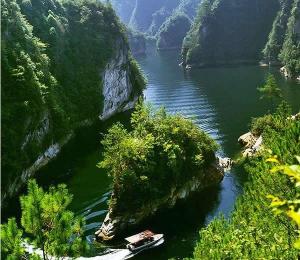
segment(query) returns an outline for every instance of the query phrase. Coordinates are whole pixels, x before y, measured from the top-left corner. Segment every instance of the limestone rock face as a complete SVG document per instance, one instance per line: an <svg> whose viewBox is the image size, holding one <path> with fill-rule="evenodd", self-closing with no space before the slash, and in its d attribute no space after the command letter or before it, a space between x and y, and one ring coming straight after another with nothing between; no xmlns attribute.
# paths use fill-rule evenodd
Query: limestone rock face
<svg viewBox="0 0 300 260"><path fill-rule="evenodd" d="M103 90L104 102L102 114L100 115L100 119L104 120L117 113L133 107L135 102L132 102L130 106L126 106L129 102L131 96L133 92L133 88L132 84L130 80L129 59L129 50L127 46L121 39L116 44L115 48L116 52L115 57L113 57L107 65L105 70L103 74Z"/></svg>
<svg viewBox="0 0 300 260"><path fill-rule="evenodd" d="M250 132L246 133L239 137L238 142L244 146L245 148L245 149L242 153L243 157L250 157L254 155L260 150L262 146L263 140L262 136L257 137Z"/></svg>
<svg viewBox="0 0 300 260"><path fill-rule="evenodd" d="M147 218L155 214L159 209L166 208L170 208L174 206L178 200L188 198L192 192L199 191L205 188L210 186L219 184L222 180L224 176L224 172L223 168L219 166L218 161L216 161L215 164L210 165L205 171L206 172L197 177L193 177L192 179L178 187L173 187L169 195L162 198L158 199L150 204L139 209L135 212L130 214L121 216L113 214L109 212L106 217L99 230L95 233L97 240L111 240L123 230L128 227L136 225Z"/></svg>
<svg viewBox="0 0 300 260"><path fill-rule="evenodd" d="M257 139L251 132L247 132L249 133L243 134L243 135L239 137L238 142L247 148L252 147L255 143Z"/></svg>

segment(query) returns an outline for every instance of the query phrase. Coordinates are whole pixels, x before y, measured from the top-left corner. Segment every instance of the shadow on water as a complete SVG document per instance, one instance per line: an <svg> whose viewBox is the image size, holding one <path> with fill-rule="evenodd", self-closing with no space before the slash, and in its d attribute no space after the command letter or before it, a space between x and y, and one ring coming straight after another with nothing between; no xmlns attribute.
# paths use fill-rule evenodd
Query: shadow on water
<svg viewBox="0 0 300 260"><path fill-rule="evenodd" d="M175 256L178 257L187 257L186 252L192 253L195 243L199 236L198 231L205 226L207 214L213 214L220 201L220 196L221 186L216 186L214 187L207 188L200 192L193 193L189 198L178 201L174 208L160 210L154 215L136 227L125 230L123 236L121 233L121 237L125 237L134 234L138 233L146 229L149 229L156 233L163 233L165 238L165 243L160 247L146 251L136 256L134 259L160 259L164 260ZM118 244L122 243L122 239L115 242Z"/></svg>
<svg viewBox="0 0 300 260"><path fill-rule="evenodd" d="M101 159L101 146L100 142L103 136L111 125L118 121L128 127L129 125L130 112L119 114L104 122L98 122L91 126L78 129L75 134L75 137L70 140L68 144L64 146L58 156L47 165L37 172L33 177L37 180L38 184L47 189L51 185L56 185L60 183L66 183L71 194L73 194L73 201L71 205L71 209L76 212L102 198L105 193L109 190L110 181L105 171L96 167L96 165ZM21 190L14 197L10 199L2 209L2 221L4 222L8 218L14 216L18 219L20 218L20 208L19 197L26 192L26 184L24 184ZM105 205L101 206L107 208L106 200L101 203Z"/></svg>

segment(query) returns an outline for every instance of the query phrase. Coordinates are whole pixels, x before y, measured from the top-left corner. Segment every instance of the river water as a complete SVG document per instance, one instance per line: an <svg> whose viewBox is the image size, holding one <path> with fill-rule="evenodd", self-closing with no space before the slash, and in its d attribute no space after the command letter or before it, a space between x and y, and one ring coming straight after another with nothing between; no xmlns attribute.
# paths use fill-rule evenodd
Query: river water
<svg viewBox="0 0 300 260"><path fill-rule="evenodd" d="M270 109L268 102L259 99L257 88L263 84L266 76L269 72L269 68L254 66L248 66L209 68L185 72L178 66L179 60L179 51L170 51L160 52L150 49L146 56L136 58L148 79L148 84L144 94L146 100L152 103L154 107L165 106L170 113L180 113L191 119L216 140L221 145L218 153L224 156L234 158L240 150L237 140L239 136L247 131L251 117L261 116ZM85 216L87 224L86 229L87 238L90 239L103 220L107 211L107 203L110 193L110 179L104 171L95 166L101 159L101 149L100 145L101 133L112 123L119 120L125 123L129 121L129 115L118 115L101 127L97 126L80 130L77 135L63 150L56 160L52 162L38 173L36 177L39 183L45 187L62 182L66 183L70 191L74 196L72 204L72 210L81 215ZM215 217L221 213L228 216L233 208L236 197L240 193L243 182L243 174L242 170L234 168L228 172L220 185L195 194L187 200L179 202L175 208L161 212L131 232L148 229L165 234L165 244L158 248L144 252L135 259L162 259L187 257L192 255L194 245L199 236L199 230ZM285 80L276 69L271 69L283 91L284 98L292 105L294 111L300 111L300 85L294 81ZM19 210L12 209L12 213L6 215L17 214Z"/></svg>

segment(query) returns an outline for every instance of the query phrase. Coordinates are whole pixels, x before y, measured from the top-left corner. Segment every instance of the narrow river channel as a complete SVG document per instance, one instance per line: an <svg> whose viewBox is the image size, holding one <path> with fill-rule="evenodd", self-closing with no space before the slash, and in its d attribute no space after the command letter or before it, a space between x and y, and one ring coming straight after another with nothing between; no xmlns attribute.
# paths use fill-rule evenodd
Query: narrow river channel
<svg viewBox="0 0 300 260"><path fill-rule="evenodd" d="M148 79L148 86L144 93L145 99L152 103L154 107L165 106L170 113L180 113L193 120L215 139L220 145L219 155L235 158L240 148L237 143L238 137L247 131L251 117L260 116L267 112L269 107L266 101L259 100L259 94L256 88L263 84L269 69L256 66L245 66L201 69L185 72L178 66L179 60L179 52L175 51L158 52L150 48L146 56L136 58ZM107 203L110 193L110 180L105 172L95 166L101 160L100 133L105 128L96 126L91 128L80 130L78 134L63 150L59 157L39 172L36 177L40 185L46 186L63 182L68 185L70 192L74 194L72 209L78 214L85 216L87 224L86 233L89 238L100 225L104 218L107 211ZM222 213L227 217L233 208L236 197L242 191L243 173L240 169L233 168L226 175L220 186L193 195L190 199L181 202L174 208L160 213L132 232L148 229L165 234L165 244L159 248L147 251L135 259L156 259L181 258L191 256L200 228L204 227L211 219ZM277 71L278 69L271 69L283 90L284 97L292 106L294 111L298 111L300 107L300 85L293 81L285 80ZM129 115L120 115L105 123L108 125L117 120L128 123ZM9 209L5 215L18 214L17 202L12 202L13 207Z"/></svg>

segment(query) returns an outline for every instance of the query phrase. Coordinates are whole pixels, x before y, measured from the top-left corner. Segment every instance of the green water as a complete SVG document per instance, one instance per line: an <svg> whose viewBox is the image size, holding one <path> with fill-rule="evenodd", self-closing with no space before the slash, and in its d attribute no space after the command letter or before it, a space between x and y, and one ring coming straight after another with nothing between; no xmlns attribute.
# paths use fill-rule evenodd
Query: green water
<svg viewBox="0 0 300 260"><path fill-rule="evenodd" d="M256 88L262 85L270 69L256 66L248 66L199 69L184 73L178 65L179 61L179 55L177 51L157 52L151 49L147 56L137 58L148 79L148 86L144 93L146 100L150 102L156 107L165 106L170 113L181 113L198 124L220 144L219 154L230 157L235 157L240 148L237 143L237 138L248 130L250 118L262 115L268 111L269 106L265 101L259 100L259 95ZM76 138L67 145L57 159L52 162L37 174L37 180L44 187L62 182L66 183L74 197L72 208L76 213L85 216L87 223L86 230L87 238L91 239L94 232L101 224L107 211L107 200L110 194L110 181L106 173L96 167L97 162L101 159L101 150L100 143L101 135L111 123L118 120L128 123L129 115L120 115L107 122L105 126L96 125L90 128L80 130ZM144 252L135 259L162 259L187 257L191 255L200 229L221 212L227 216L233 208L236 197L241 191L243 180L243 173L235 168L228 172L220 185L195 194L187 200L179 202L175 208L161 212L130 232L132 233L146 229L151 229L156 232L164 232L166 240L164 245L158 248ZM293 81L285 80L275 69L271 69L282 88L284 97L293 107L293 111L298 111L300 107L300 85ZM14 205L7 214L18 214L17 200L10 204Z"/></svg>

